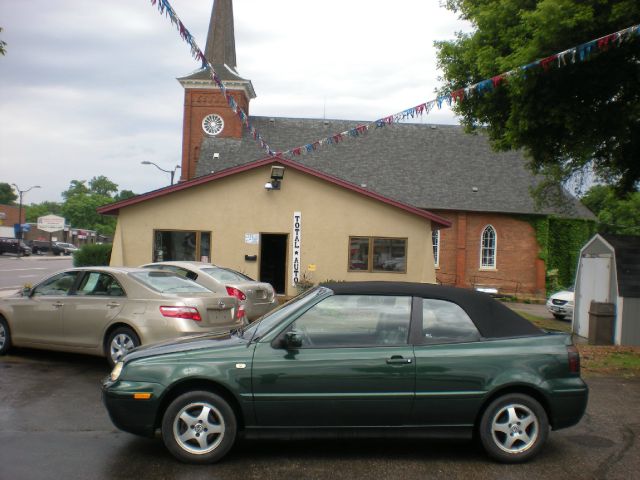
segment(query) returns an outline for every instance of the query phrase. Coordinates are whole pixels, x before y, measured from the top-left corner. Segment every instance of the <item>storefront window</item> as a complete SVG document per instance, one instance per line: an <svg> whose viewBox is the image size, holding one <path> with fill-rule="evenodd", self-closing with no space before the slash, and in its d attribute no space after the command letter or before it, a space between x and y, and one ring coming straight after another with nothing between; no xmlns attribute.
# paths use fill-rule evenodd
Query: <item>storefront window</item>
<svg viewBox="0 0 640 480"><path fill-rule="evenodd" d="M201 260L210 261L211 257L210 247L211 241L211 232L183 231L167 231L157 230L154 234L154 242L153 261L199 261Z"/></svg>
<svg viewBox="0 0 640 480"><path fill-rule="evenodd" d="M390 272L406 273L407 239L367 237L350 237L349 246L349 271Z"/></svg>

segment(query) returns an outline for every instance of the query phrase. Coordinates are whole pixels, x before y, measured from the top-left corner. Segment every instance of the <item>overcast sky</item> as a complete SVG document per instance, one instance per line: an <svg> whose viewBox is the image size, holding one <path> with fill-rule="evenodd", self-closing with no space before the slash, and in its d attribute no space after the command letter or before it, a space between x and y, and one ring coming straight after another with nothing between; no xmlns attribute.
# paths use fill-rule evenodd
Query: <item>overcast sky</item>
<svg viewBox="0 0 640 480"><path fill-rule="evenodd" d="M0 0L0 38L7 43L7 55L0 58L0 182L17 183L22 190L37 184L43 187L25 194L24 202L60 201L60 194L73 179L86 180L103 174L123 188L141 193L168 185L169 175L139 163L148 159L169 170L181 162L183 88L175 79L200 67L172 25L148 0ZM251 115L362 120L375 120L432 99L439 82L433 41L452 39L456 31L470 28L439 5L440 0L268 0L234 0L236 47L239 73L252 81L258 97L251 102ZM203 51L213 0L171 0L172 5ZM443 108L418 121L429 123L458 123L450 111Z"/></svg>

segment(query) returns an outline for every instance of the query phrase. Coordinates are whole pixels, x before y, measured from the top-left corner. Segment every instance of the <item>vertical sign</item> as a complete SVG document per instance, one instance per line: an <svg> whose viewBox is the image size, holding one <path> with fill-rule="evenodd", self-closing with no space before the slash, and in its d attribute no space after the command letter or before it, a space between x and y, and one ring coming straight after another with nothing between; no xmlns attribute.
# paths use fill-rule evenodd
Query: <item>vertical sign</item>
<svg viewBox="0 0 640 480"><path fill-rule="evenodd" d="M300 270L301 266L301 212L294 212L293 219L292 246L292 256L293 254L292 263L292 286L296 286L300 280L301 272Z"/></svg>

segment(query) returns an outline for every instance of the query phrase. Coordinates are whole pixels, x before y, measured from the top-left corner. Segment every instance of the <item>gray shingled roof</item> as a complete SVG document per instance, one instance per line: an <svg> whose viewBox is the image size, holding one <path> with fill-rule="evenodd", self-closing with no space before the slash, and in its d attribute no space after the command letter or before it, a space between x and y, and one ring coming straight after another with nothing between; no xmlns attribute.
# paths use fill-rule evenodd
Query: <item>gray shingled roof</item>
<svg viewBox="0 0 640 480"><path fill-rule="evenodd" d="M525 168L526 160L520 152L494 152L483 134L466 134L460 126L416 124L392 124L357 139L348 139L339 144L326 146L310 154L293 157L292 159L317 170L367 188L392 199L428 210L455 210L533 214L557 214L567 217L594 218L593 214L566 191L562 192L559 206L537 208L529 190L540 180ZM285 151L351 129L366 122L335 120L251 117L250 121L274 151ZM198 176L265 158L266 154L245 130L243 139L204 138L197 169ZM213 153L219 153L219 159L213 160Z"/></svg>

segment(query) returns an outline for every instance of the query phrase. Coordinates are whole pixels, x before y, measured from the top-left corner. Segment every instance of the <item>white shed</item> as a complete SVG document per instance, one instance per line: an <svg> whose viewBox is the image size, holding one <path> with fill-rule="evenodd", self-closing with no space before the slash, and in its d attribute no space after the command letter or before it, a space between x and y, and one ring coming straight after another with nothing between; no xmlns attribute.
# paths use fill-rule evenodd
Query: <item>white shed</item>
<svg viewBox="0 0 640 480"><path fill-rule="evenodd" d="M575 285L575 305L572 331L583 337L589 337L589 312L592 301L611 303L615 305L615 317L612 342L617 345L640 345L640 236L627 236L603 234L596 234L581 250Z"/></svg>

